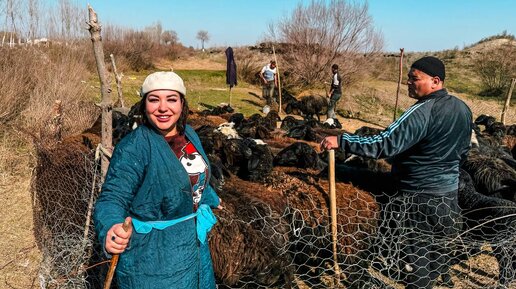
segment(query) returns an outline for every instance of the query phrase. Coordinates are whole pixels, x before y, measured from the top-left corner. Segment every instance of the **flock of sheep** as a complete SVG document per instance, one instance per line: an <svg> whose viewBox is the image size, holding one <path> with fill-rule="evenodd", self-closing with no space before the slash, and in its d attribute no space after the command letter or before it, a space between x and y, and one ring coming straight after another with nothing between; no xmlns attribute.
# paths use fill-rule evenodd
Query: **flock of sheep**
<svg viewBox="0 0 516 289"><path fill-rule="evenodd" d="M212 185L223 200L224 210L216 211L219 222L212 230L210 244L216 277L221 288L291 288L303 283L311 287L328 287L328 276L333 276L332 243L331 238L326 155L318 151L318 142L324 136L343 132L339 122L321 122L312 118L322 109L316 100L307 100L285 103L292 112L301 111L306 118L302 120L289 116L281 119L274 110L264 116L256 114L246 118L240 113L229 113L223 109L193 113L189 117L189 122L198 133L212 166ZM458 263L481 251L484 244L490 244L499 266L499 286L509 286L516 276L516 244L513 232L516 226L516 160L514 160L516 137L512 136L514 130L499 124L492 117L482 116L477 119L473 148L461 167L459 201L464 217L462 244L454 261ZM377 242L382 224L382 208L392 200L393 193L389 162L384 160L372 160L337 153L338 172L336 185L338 214L338 261L343 273L342 283L350 288L365 288L388 286L370 274L378 247ZM49 150L39 149L38 165L33 183L33 191L40 204L40 215L63 216L77 225L66 229L68 234L83 235L81 217L89 210L86 202L71 204L71 211L56 212L56 207L45 203L58 188L64 191L91 186L91 182L72 184L46 172L85 169L71 163L94 157L91 153L99 139L91 130L81 136L66 139ZM115 141L130 130L130 120L118 114L114 119ZM375 129L363 128L355 132L359 134L373 134ZM52 217L40 227L52 227ZM451 275L445 274L441 278L448 281ZM61 233L50 230L47 236ZM78 211L77 217L65 217ZM51 158L58 159L51 162L42 161ZM91 171L81 173L92 175ZM52 182L52 193L49 187Z"/></svg>

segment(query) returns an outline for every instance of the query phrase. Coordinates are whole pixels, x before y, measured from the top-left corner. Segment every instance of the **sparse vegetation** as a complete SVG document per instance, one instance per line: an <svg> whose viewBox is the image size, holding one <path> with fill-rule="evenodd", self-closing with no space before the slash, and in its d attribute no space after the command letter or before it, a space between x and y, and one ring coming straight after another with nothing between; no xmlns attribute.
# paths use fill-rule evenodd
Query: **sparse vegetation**
<svg viewBox="0 0 516 289"><path fill-rule="evenodd" d="M516 77L516 45L510 43L502 45L499 47L480 53L474 60L474 68L481 78L483 89L479 94L483 96L501 96L508 88L512 78Z"/></svg>
<svg viewBox="0 0 516 289"><path fill-rule="evenodd" d="M357 81L371 66L371 59L379 53L383 47L383 38L373 25L372 18L369 14L367 3L361 4L340 0L327 2L323 1L313 1L306 6L299 4L289 17L275 25L270 26L270 38L276 42L285 43L284 48L285 52L280 56L283 58L284 70L289 71L288 82L299 86L312 86L320 83L326 79L331 65L337 63L346 68L340 71L343 81L348 84Z"/></svg>
<svg viewBox="0 0 516 289"><path fill-rule="evenodd" d="M509 40L516 41L516 37L514 35L510 34L505 30L502 33L498 34L483 38L477 42L471 45L465 47L465 49L473 47L479 44L499 39L505 39Z"/></svg>

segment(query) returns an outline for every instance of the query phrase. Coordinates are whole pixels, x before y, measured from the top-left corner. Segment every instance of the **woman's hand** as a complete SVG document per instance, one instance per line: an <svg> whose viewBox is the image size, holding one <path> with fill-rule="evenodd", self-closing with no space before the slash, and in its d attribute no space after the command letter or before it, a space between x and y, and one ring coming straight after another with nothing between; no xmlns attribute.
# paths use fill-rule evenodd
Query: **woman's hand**
<svg viewBox="0 0 516 289"><path fill-rule="evenodd" d="M321 143L320 146L321 150L325 150L338 149L338 145L337 136L329 136L325 138L324 138Z"/></svg>
<svg viewBox="0 0 516 289"><path fill-rule="evenodd" d="M119 223L112 226L108 231L106 237L105 248L108 253L113 254L119 254L124 252L129 242L129 240L132 234L132 230L131 217L127 217L125 220L126 223L130 224L128 229L126 232L123 227L123 223Z"/></svg>

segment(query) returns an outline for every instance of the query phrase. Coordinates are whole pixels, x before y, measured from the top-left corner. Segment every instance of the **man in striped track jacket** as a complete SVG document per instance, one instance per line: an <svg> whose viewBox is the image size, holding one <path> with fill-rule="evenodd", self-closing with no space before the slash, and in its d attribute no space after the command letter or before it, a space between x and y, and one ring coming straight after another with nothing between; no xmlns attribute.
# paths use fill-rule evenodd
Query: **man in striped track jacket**
<svg viewBox="0 0 516 289"><path fill-rule="evenodd" d="M337 149L361 156L373 158L392 158L392 171L399 194L408 198L409 202L404 202L404 224L407 231L411 232L402 245L403 266L407 288L432 288L437 277L447 270L450 251L449 244L444 248L447 242L457 235L460 226L458 220L460 213L457 198L459 169L460 161L469 151L472 126L472 114L467 105L455 96L450 95L444 87L445 71L444 65L438 58L426 56L413 63L408 74L408 88L409 96L418 100L402 116L377 135L371 136L359 136L345 133L341 135L326 137L321 143L322 150Z"/></svg>

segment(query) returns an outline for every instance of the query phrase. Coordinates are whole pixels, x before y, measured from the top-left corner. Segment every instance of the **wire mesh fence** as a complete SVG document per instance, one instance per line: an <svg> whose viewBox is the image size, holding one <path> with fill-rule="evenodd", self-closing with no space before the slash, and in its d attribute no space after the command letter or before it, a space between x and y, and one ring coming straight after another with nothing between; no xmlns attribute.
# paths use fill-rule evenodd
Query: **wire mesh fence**
<svg viewBox="0 0 516 289"><path fill-rule="evenodd" d="M408 196L364 190L359 186L337 182L337 259L334 259L331 224L329 209L328 182L324 176L308 170L276 168L264 182L248 182L233 176L225 180L225 185L219 193L226 209L215 212L219 220L210 237L210 245L216 277L221 288L422 288L436 279L438 285L453 288L482 288L486 287L515 288L516 264L516 208L513 202L478 202L472 205L471 186L465 179L457 197L440 197ZM40 288L101 288L107 268L107 264L100 264L104 257L94 235L93 225L88 217L99 190L98 179L98 163L95 158L95 149L99 139L93 135L83 135L66 139L57 144L37 147L37 166L33 174L32 187L35 236L43 257L38 278ZM364 174L365 182L382 182Z"/></svg>

